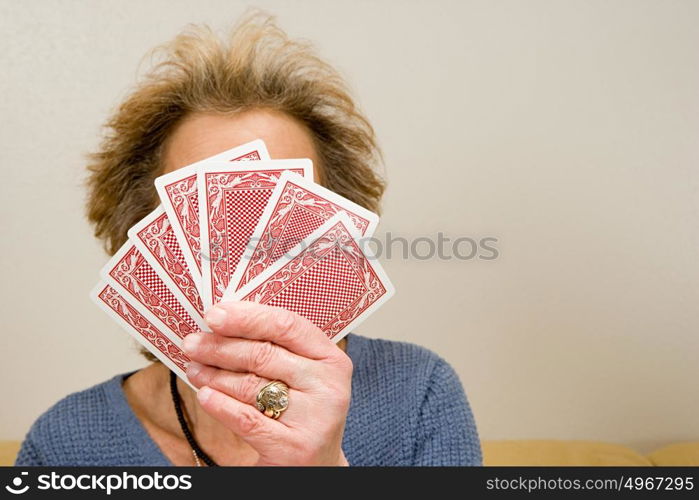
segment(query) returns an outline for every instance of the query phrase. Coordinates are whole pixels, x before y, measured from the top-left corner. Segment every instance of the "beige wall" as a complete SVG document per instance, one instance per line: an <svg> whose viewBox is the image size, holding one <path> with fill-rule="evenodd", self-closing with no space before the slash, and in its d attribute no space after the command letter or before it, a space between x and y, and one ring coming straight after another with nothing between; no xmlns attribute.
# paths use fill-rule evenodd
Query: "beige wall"
<svg viewBox="0 0 699 500"><path fill-rule="evenodd" d="M455 365L468 392L483 438L570 438L610 440L647 449L667 442L699 438L699 263L698 195L699 67L697 63L699 1L507 1L262 2L292 34L309 38L346 74L377 130L384 148L390 185L381 228L396 235L496 236L501 257L494 261L389 260L384 263L398 290L394 299L360 328L359 333L424 344ZM88 294L105 259L83 219L83 155L96 145L98 127L135 78L138 61L147 49L170 38L187 22L208 22L221 29L238 16L244 5L232 1L24 2L1 0L0 20L3 42L0 57L2 203L2 336L0 438L21 438L35 417L60 397L142 364L129 338L89 301Z"/></svg>

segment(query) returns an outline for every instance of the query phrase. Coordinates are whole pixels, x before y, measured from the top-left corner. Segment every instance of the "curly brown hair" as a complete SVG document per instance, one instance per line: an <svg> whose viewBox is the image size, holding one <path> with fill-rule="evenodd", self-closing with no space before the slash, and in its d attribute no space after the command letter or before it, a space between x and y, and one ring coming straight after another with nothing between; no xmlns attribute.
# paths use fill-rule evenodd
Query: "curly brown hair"
<svg viewBox="0 0 699 500"><path fill-rule="evenodd" d="M128 229L156 207L159 201L152 181L163 172L161 158L164 142L184 117L195 112L233 113L262 108L284 112L304 124L311 133L322 165L318 170L320 184L376 213L386 184L376 170L381 158L373 128L355 104L340 73L317 56L309 42L292 40L277 26L273 17L257 11L244 17L225 38L220 38L206 25L191 25L171 41L153 49L150 56L157 61L118 107L106 123L104 137L98 150L90 155L88 185L87 215L94 228L95 236L103 241L106 251L112 255L126 242Z"/></svg>

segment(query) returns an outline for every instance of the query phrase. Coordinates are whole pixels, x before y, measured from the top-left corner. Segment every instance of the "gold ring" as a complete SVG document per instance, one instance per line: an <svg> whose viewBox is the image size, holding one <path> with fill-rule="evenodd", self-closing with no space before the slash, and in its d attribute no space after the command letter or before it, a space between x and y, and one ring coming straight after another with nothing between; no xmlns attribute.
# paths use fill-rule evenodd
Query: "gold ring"
<svg viewBox="0 0 699 500"><path fill-rule="evenodd" d="M257 395L256 401L258 409L267 416L274 419L278 419L283 411L287 409L289 401L288 398L288 386L280 381L272 381L261 388Z"/></svg>

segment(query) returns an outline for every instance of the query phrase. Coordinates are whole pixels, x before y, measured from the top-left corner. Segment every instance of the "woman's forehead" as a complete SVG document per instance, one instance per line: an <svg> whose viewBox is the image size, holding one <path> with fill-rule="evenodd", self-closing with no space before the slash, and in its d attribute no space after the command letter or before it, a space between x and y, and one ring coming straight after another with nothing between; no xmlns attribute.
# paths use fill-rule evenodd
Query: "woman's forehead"
<svg viewBox="0 0 699 500"><path fill-rule="evenodd" d="M315 166L319 167L319 160L310 131L301 123L288 115L280 112L268 110L251 110L242 113L231 115L204 113L197 113L187 116L173 131L166 141L162 159L165 172L169 172L256 139L262 139L266 145L272 159L293 158L310 158Z"/></svg>

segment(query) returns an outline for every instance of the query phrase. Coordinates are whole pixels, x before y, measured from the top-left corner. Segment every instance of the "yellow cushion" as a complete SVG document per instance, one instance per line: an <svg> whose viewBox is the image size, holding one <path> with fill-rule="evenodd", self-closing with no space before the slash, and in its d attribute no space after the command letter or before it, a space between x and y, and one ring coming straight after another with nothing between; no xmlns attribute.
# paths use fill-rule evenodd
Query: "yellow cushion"
<svg viewBox="0 0 699 500"><path fill-rule="evenodd" d="M0 441L0 466L10 466L14 464L15 459L20 447L20 441Z"/></svg>
<svg viewBox="0 0 699 500"><path fill-rule="evenodd" d="M573 466L601 466L605 465L620 466L646 466L653 465L647 458L630 448L620 445L602 442L588 441L539 440L507 440L503 441L484 441L482 445L485 465L536 466L568 465Z"/></svg>
<svg viewBox="0 0 699 500"><path fill-rule="evenodd" d="M699 442L688 442L686 443L678 443L666 446L653 452L648 455L649 460L656 466L699 466Z"/></svg>

